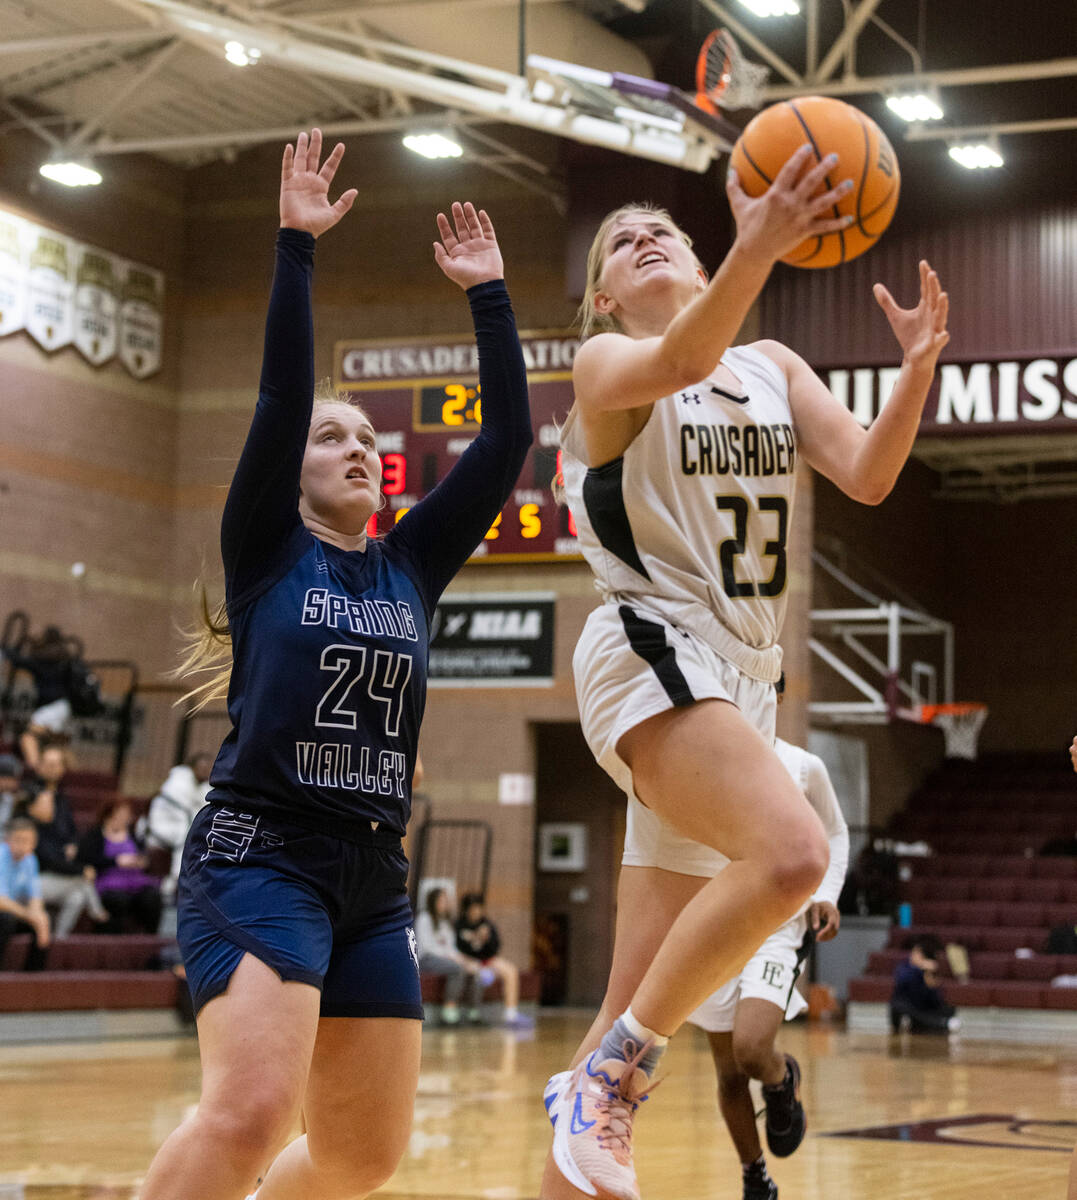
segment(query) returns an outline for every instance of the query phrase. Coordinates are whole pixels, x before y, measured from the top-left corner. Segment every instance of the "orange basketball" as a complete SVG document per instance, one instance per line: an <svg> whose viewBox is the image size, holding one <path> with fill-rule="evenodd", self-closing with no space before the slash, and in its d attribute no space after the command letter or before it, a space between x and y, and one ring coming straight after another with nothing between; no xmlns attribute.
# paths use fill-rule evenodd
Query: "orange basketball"
<svg viewBox="0 0 1077 1200"><path fill-rule="evenodd" d="M852 215L856 220L845 230L806 240L781 261L797 267L818 268L834 266L854 258L870 248L887 227L896 210L900 187L900 173L896 156L886 136L871 118L839 99L811 96L776 103L757 114L744 130L731 151L730 165L736 169L741 186L749 196L759 196L765 191L788 158L806 141L813 146L816 162L834 152L840 159L826 181L826 190L846 179L853 179L854 187L834 206L833 216Z"/></svg>

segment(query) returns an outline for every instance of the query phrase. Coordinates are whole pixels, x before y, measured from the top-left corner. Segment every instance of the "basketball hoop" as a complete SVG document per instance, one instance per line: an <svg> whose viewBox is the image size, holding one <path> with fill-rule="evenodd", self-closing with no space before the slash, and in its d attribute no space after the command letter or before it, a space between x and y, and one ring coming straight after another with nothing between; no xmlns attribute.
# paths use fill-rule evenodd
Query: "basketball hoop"
<svg viewBox="0 0 1077 1200"><path fill-rule="evenodd" d="M942 729L944 734L946 758L977 759L977 748L978 734L988 714L988 706L981 703L964 702L958 703L922 705L919 720L924 724L931 724Z"/></svg>
<svg viewBox="0 0 1077 1200"><path fill-rule="evenodd" d="M719 116L719 108L728 110L758 107L769 72L768 68L752 62L744 57L732 35L723 28L712 31L705 40L697 58L696 77L696 104L705 111Z"/></svg>

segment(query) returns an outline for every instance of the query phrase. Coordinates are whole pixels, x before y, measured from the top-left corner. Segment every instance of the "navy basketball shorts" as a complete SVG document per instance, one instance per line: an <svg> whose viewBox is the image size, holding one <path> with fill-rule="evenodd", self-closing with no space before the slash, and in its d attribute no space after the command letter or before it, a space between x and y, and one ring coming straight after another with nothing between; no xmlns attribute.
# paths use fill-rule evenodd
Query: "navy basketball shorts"
<svg viewBox="0 0 1077 1200"><path fill-rule="evenodd" d="M406 889L408 863L397 837L371 833L369 844L359 844L237 809L208 805L197 814L185 844L177 897L179 945L196 1012L227 989L230 978L246 952L273 969L283 981L298 981L320 988L322 1017L398 1017L422 1020L421 990L410 903Z"/></svg>

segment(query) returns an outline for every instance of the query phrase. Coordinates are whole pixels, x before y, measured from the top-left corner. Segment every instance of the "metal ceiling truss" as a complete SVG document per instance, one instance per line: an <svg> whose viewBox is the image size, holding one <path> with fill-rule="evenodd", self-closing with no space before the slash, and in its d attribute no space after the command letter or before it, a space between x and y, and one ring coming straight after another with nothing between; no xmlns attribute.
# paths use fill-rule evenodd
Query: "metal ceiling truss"
<svg viewBox="0 0 1077 1200"><path fill-rule="evenodd" d="M701 172L727 147L721 142L687 134L663 134L614 116L536 100L523 77L371 35L368 23L379 13L433 0L367 0L296 15L295 4L266 2L249 7L224 0L106 0L114 8L137 18L145 26L100 29L0 41L0 67L7 55L29 55L26 73L36 86L20 94L17 73L4 90L3 107L54 149L90 156L139 152L188 153L190 162L281 137L281 111L263 128L237 128L233 134L217 130L154 137L137 129L122 137L109 130L119 115L130 116L147 83L162 74L181 46L196 46L219 61L224 43L233 40L260 49L263 61L289 73L327 101L331 110L317 115L327 133L379 133L434 122L463 131L469 160L515 180L563 207L564 194L542 162L475 131L479 124L517 125ZM1077 58L925 72L918 50L877 15L881 0L843 0L845 25L828 47L819 44L820 0L805 0L805 69L799 71L746 26L723 0L699 0L699 4L774 72L778 81L762 91L766 103L808 93L843 95L1035 80L1077 75ZM75 113L60 122L27 103L31 96L121 65L139 64L81 126ZM1077 128L1077 116L995 123L957 128L911 126L908 140L954 140L978 135L1036 133ZM856 42L870 24L883 32L911 60L911 72L862 77L856 73ZM455 12L493 0L444 0ZM66 138L53 130L64 124L76 132ZM296 106L309 109L310 95ZM521 0L500 0L508 7Z"/></svg>
<svg viewBox="0 0 1077 1200"><path fill-rule="evenodd" d="M326 133L374 133L432 125L461 132L468 160L544 195L563 212L565 193L542 162L474 129L479 123L517 125L702 171L725 146L629 125L610 114L607 118L532 99L526 78L368 35L360 19L373 5L318 15L324 20L345 19L348 28L265 9L254 11L235 4L200 5L174 0L107 0L147 23L147 29L75 34L0 42L0 56L32 51L59 54L101 46L109 56L83 71L116 66L117 46L130 47L164 39L164 43L91 120L78 127L72 137L61 138L47 128L39 114L29 114L20 106L6 105L8 111L61 155L69 146L72 154L87 157L142 152L190 152L191 158L203 158L206 151L222 155L243 145L280 139L278 120L271 127L162 136L113 136L108 122L132 104L150 78L160 73L180 45L194 45L220 60L225 42L234 41L260 50L260 61L293 74L332 102L334 112L317 115ZM370 93L358 99L348 91L356 86Z"/></svg>
<svg viewBox="0 0 1077 1200"><path fill-rule="evenodd" d="M851 8L847 0L843 0L847 13L845 26L819 63L818 18L820 0L805 0L805 72L801 72L768 47L719 0L699 0L700 5L727 27L742 44L750 49L786 81L763 88L762 97L765 104L806 94L840 96L875 92L883 96L932 88L977 86L1077 76L1077 57L947 70L924 70L919 51L874 12L882 0L861 0ZM939 140L959 141L969 137L1047 132L1077 128L1077 117L1031 121L986 123L981 125L958 127L913 124L905 134L909 141ZM912 58L913 72L863 77L855 72L855 42L869 23L876 26ZM840 77L832 77L843 58L846 68Z"/></svg>

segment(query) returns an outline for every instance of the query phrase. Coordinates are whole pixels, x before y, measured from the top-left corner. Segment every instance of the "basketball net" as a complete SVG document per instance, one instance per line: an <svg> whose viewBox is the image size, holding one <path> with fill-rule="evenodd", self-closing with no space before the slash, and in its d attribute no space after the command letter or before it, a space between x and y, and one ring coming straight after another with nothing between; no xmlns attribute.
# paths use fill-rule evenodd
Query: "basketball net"
<svg viewBox="0 0 1077 1200"><path fill-rule="evenodd" d="M697 104L713 112L718 108L731 110L759 107L770 69L746 59L732 35L726 29L719 29L709 35L701 49L697 65Z"/></svg>
<svg viewBox="0 0 1077 1200"><path fill-rule="evenodd" d="M921 708L921 721L941 728L944 734L946 758L974 760L978 757L978 735L988 715L988 706L980 704L967 703L963 704L926 705Z"/></svg>

